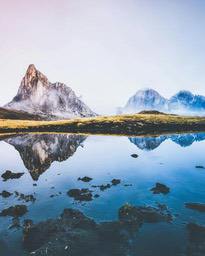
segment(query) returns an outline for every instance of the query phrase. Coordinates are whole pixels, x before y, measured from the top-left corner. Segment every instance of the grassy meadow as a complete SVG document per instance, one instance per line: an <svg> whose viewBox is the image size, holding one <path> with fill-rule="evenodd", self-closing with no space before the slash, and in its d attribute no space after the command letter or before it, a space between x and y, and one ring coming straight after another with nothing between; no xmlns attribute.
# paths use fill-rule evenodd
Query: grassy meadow
<svg viewBox="0 0 205 256"><path fill-rule="evenodd" d="M103 116L99 116L90 118L79 118L66 120L46 121L20 120L0 119L0 133L21 132L60 132L83 133L110 134L138 135L141 134L156 134L169 132L198 131L205 131L205 117L192 117L182 116L163 114L136 114L132 115Z"/></svg>

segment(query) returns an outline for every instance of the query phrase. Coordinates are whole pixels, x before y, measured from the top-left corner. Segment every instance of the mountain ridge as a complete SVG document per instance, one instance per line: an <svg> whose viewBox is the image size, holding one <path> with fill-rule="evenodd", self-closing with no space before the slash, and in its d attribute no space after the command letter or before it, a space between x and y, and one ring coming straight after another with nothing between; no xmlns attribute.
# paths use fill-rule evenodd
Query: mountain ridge
<svg viewBox="0 0 205 256"><path fill-rule="evenodd" d="M167 113L180 114L195 114L205 112L205 97L202 95L196 95L186 90L181 90L168 99L162 96L155 90L150 88L145 88L147 89L142 89L138 91L132 96L128 100L124 107L118 109L118 114L134 113L145 110L154 110L163 112Z"/></svg>

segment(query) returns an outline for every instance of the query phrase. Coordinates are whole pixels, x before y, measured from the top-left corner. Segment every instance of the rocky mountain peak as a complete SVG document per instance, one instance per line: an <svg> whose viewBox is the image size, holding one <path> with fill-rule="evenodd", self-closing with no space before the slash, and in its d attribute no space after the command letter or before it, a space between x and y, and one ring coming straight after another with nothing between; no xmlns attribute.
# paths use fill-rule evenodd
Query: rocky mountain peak
<svg viewBox="0 0 205 256"><path fill-rule="evenodd" d="M48 83L48 78L38 70L36 68L34 64L30 64L27 70L25 75L22 80L21 85L25 86L30 87L36 86L39 80L43 85L47 85L49 82Z"/></svg>
<svg viewBox="0 0 205 256"><path fill-rule="evenodd" d="M96 114L78 98L73 90L69 87L62 83L53 83L49 82L48 78L35 67L34 64L30 64L27 70L25 75L22 80L18 91L16 95L11 102L6 105L5 108L9 109L22 111L37 115L42 116L47 119L65 118L82 117L94 116Z"/></svg>
<svg viewBox="0 0 205 256"><path fill-rule="evenodd" d="M27 77L35 77L37 72L37 70L34 64L30 64L27 69L26 73Z"/></svg>

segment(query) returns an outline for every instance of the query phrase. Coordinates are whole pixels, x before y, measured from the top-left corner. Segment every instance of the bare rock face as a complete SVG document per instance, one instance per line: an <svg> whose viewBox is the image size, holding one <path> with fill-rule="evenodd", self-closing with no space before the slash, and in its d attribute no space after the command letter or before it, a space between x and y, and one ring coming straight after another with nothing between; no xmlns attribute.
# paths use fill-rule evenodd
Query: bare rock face
<svg viewBox="0 0 205 256"><path fill-rule="evenodd" d="M26 73L22 80L17 94L10 103L5 106L6 109L9 109L27 112L31 114L39 115L48 119L68 118L81 117L87 117L96 115L90 108L77 97L72 89L64 84L59 82L53 83L49 82L48 78L34 67L32 63L28 68Z"/></svg>

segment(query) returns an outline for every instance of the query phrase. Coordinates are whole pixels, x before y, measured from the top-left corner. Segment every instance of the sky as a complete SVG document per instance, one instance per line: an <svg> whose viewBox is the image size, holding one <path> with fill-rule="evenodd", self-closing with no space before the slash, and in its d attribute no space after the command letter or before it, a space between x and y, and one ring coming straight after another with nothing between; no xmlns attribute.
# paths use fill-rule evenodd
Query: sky
<svg viewBox="0 0 205 256"><path fill-rule="evenodd" d="M8 102L16 95L20 82L26 71L28 65L32 63L53 82L62 82L71 87L82 100L96 112L102 114L110 114L115 113L117 107L124 106L130 96L140 89L149 87L155 89L165 97L169 97L180 90L189 90L197 94L205 94L205 36L204 32L205 24L205 1L201 0L60 0L37 0L33 1L23 0L0 0L0 82L1 88L0 107Z"/></svg>

